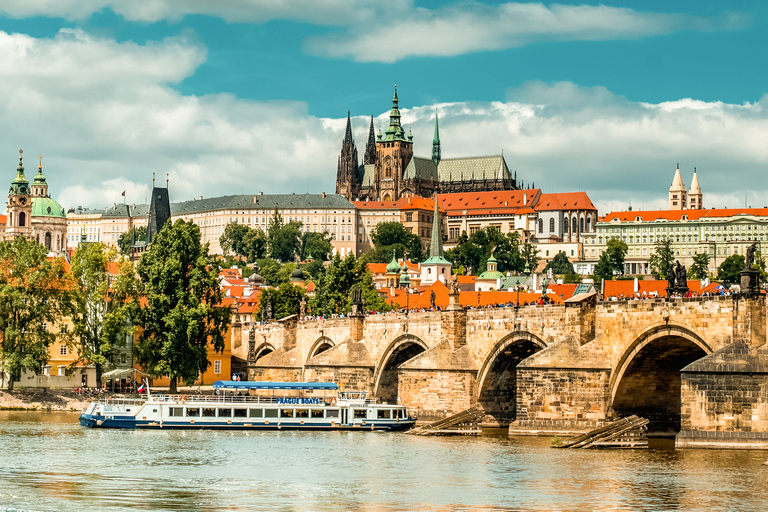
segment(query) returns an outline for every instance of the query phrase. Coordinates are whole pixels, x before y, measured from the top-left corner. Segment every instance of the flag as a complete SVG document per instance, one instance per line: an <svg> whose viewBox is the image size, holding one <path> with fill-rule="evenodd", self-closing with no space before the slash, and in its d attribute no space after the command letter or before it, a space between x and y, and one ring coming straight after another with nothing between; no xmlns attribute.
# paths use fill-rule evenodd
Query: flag
<svg viewBox="0 0 768 512"><path fill-rule="evenodd" d="M146 389L144 383L142 383L137 390L138 393L143 393Z"/></svg>
<svg viewBox="0 0 768 512"><path fill-rule="evenodd" d="M126 191L124 190L121 195L123 196L121 197L125 197L126 195Z"/></svg>

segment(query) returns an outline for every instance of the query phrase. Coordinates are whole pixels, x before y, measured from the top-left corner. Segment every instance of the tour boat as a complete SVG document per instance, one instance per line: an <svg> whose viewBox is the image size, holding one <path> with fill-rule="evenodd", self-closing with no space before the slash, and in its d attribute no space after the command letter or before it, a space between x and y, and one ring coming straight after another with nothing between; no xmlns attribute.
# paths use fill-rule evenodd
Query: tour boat
<svg viewBox="0 0 768 512"><path fill-rule="evenodd" d="M403 405L382 403L369 397L365 391L341 391L335 383L219 381L218 381L214 383L215 395L173 395L151 394L147 385L147 396L133 399L110 398L93 401L80 416L80 425L95 428L156 429L304 430L408 430L415 424L416 418L410 417Z"/></svg>

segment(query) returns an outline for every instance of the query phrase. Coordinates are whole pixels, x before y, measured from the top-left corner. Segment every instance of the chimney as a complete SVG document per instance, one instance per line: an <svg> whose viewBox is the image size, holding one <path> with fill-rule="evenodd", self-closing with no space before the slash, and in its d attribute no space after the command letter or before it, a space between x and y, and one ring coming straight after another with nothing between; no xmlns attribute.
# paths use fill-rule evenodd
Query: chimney
<svg viewBox="0 0 768 512"><path fill-rule="evenodd" d="M324 192L322 192L322 198L325 198L326 197L326 193Z"/></svg>
<svg viewBox="0 0 768 512"><path fill-rule="evenodd" d="M638 279L636 276L634 279L633 287L633 291L635 294L638 293L639 289Z"/></svg>
<svg viewBox="0 0 768 512"><path fill-rule="evenodd" d="M527 203L527 193L524 193L523 200L523 205L526 205Z"/></svg>

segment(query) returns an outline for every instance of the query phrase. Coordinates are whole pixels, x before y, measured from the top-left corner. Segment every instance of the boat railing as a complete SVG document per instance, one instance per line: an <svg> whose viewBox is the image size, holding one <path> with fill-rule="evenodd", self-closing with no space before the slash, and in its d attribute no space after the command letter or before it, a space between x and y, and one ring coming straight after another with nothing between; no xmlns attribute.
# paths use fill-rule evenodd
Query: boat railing
<svg viewBox="0 0 768 512"><path fill-rule="evenodd" d="M165 402L179 404L272 404L283 404L287 406L299 406L324 405L328 406L336 403L335 397L328 396L324 397L292 397L288 396L282 397L268 396L234 395L173 395L156 394L152 395L152 402ZM380 403L378 399L367 398L369 399L344 399L338 400L338 403L355 406L365 406ZM319 403L311 403L316 400Z"/></svg>

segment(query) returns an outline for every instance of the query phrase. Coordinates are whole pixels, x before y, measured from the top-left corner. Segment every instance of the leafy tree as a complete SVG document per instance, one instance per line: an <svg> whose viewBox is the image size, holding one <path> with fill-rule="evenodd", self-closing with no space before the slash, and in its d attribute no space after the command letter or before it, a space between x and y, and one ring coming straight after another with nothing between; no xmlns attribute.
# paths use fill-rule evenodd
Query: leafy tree
<svg viewBox="0 0 768 512"><path fill-rule="evenodd" d="M574 267L570 262L565 252L562 251L557 253L554 258L549 262L545 268L545 270L552 270L552 273L560 275L569 274L575 274Z"/></svg>
<svg viewBox="0 0 768 512"><path fill-rule="evenodd" d="M703 279L707 276L710 259L709 253L705 252L703 253L696 253L693 258L693 262L690 268L688 273L692 279Z"/></svg>
<svg viewBox="0 0 768 512"><path fill-rule="evenodd" d="M255 229L250 229L243 239L243 255L249 263L253 262L259 259L266 257L269 243L267 236L261 228L253 228Z"/></svg>
<svg viewBox="0 0 768 512"><path fill-rule="evenodd" d="M302 266L307 280L319 280L324 272L324 263L320 260L314 260Z"/></svg>
<svg viewBox="0 0 768 512"><path fill-rule="evenodd" d="M292 221L287 224L283 224L282 217L276 207L267 231L269 254L270 257L282 262L292 261L301 249L301 223Z"/></svg>
<svg viewBox="0 0 768 512"><path fill-rule="evenodd" d="M598 262L594 269L594 275L599 277L601 280L610 279L612 278L614 273L614 269L611 261L607 251L603 251L600 255Z"/></svg>
<svg viewBox="0 0 768 512"><path fill-rule="evenodd" d="M301 237L301 256L302 260L309 258L310 256L315 260L321 262L327 260L332 251L331 236L329 233L320 233L306 232Z"/></svg>
<svg viewBox="0 0 768 512"><path fill-rule="evenodd" d="M626 253L628 249L627 244L618 238L612 238L607 243L606 254L607 252L611 266L615 273L622 275L624 274L624 262Z"/></svg>
<svg viewBox="0 0 768 512"><path fill-rule="evenodd" d="M231 313L230 308L222 306L223 294L218 281L219 266L216 259L208 255L208 245L202 245L199 227L193 223L179 220L172 224L168 223L160 232L139 261L137 269L145 297L138 315L139 323L143 330L136 348L137 360L152 376L170 375L170 391L175 394L179 379L190 386L210 365L206 348L210 342L215 351L224 351L223 335L229 324Z"/></svg>
<svg viewBox="0 0 768 512"><path fill-rule="evenodd" d="M357 259L351 253L343 260L337 252L331 264L326 267L321 280L317 283L315 295L310 302L311 313L315 315L325 315L347 313L351 310L351 290L358 282L361 286L361 293L367 311L389 311L388 305L380 298L374 286L372 276L368 270L365 258Z"/></svg>
<svg viewBox="0 0 768 512"><path fill-rule="evenodd" d="M662 241L657 243L653 253L649 256L649 264L651 272L656 278L666 279L670 269L673 265L675 260L674 253L671 246L672 242L670 238L664 238Z"/></svg>
<svg viewBox="0 0 768 512"><path fill-rule="evenodd" d="M142 241L146 240L147 230L146 226L141 226L137 228L135 227L126 232L121 234L118 239L118 244L121 254L128 255L132 246L138 241Z"/></svg>
<svg viewBox="0 0 768 512"><path fill-rule="evenodd" d="M46 247L20 236L12 240L0 242L0 336L0 361L3 369L11 376L7 388L12 391L14 381L19 380L23 371L41 372L48 359L48 347L56 339L56 334L47 328L70 312L70 300L69 291L72 287L71 279L65 272L63 259L48 260Z"/></svg>
<svg viewBox="0 0 768 512"><path fill-rule="evenodd" d="M244 256L243 243L245 237L251 229L248 226L234 222L229 222L225 228L223 233L220 237L219 241L222 251L225 256L231 253Z"/></svg>
<svg viewBox="0 0 768 512"><path fill-rule="evenodd" d="M740 282L740 273L743 269L745 265L745 259L743 255L734 254L729 256L722 262L718 268L717 276L717 280L729 284Z"/></svg>
<svg viewBox="0 0 768 512"><path fill-rule="evenodd" d="M524 270L526 261L519 240L518 232L503 234L494 227L487 227L478 230L468 237L465 231L461 233L456 247L446 252L445 257L457 267L467 269L468 272L479 273L485 269L492 252L494 257L497 261L499 271L503 272L510 271L520 272ZM533 251L528 256L536 256Z"/></svg>
<svg viewBox="0 0 768 512"><path fill-rule="evenodd" d="M410 260L419 262L422 258L422 250L421 239L415 234L410 232L399 222L384 222L378 224L372 231L370 237L374 244L374 249L371 262L388 262L392 259L393 249L397 258L402 258L406 251Z"/></svg>
<svg viewBox="0 0 768 512"><path fill-rule="evenodd" d="M270 258L258 259L257 262L259 269L259 273L262 277L266 285L276 287L289 281L285 276L286 275L280 273L281 268L281 264L274 259Z"/></svg>
<svg viewBox="0 0 768 512"><path fill-rule="evenodd" d="M273 318L278 319L300 313L300 305L302 300L307 301L307 296L305 290L298 286L288 283L280 285L278 288L266 289L262 290L259 296L259 306L256 313L256 318L261 319L262 309L265 309L267 304L271 303Z"/></svg>
<svg viewBox="0 0 768 512"><path fill-rule="evenodd" d="M523 268L518 271L523 271L526 265L531 273L535 272L537 266L540 259L538 255L538 248L534 245L530 243L524 243L521 248L521 255L524 262L523 264Z"/></svg>
<svg viewBox="0 0 768 512"><path fill-rule="evenodd" d="M766 271L766 261L760 250L756 250L754 256L754 262L752 268L758 271L760 275L760 282L766 282L768 279L768 274Z"/></svg>
<svg viewBox="0 0 768 512"><path fill-rule="evenodd" d="M130 320L132 306L136 304L138 288L133 266L127 259L118 260L117 251L113 248L109 250L101 243L90 243L79 246L72 257L71 270L75 283L73 290L73 344L78 358L69 366L72 371L78 363L87 362L94 365L96 373L96 381L100 383L104 367L113 362L120 349L126 346L126 336L133 332ZM119 275L111 282L110 265L115 263L119 264Z"/></svg>

